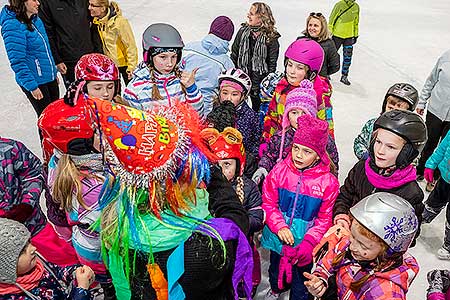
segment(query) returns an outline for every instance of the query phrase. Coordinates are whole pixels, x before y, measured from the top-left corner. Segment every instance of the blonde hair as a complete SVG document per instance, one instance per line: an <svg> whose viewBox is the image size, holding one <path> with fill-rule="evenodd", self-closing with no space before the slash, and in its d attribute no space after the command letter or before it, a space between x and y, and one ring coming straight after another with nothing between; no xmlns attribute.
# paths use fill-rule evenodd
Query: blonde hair
<svg viewBox="0 0 450 300"><path fill-rule="evenodd" d="M308 32L308 27L310 20L314 18L315 19L319 20L321 24L321 30L317 38L317 42L321 42L331 38L331 32L329 31L327 21L324 15L322 14L319 16L316 14L313 15L309 15L306 20L306 28L302 33L306 36L310 37L309 33Z"/></svg>
<svg viewBox="0 0 450 300"><path fill-rule="evenodd" d="M156 69L152 66L148 66L148 67L150 71L151 79L152 84L153 82L152 91L152 99L155 100L163 100L165 99L160 93L156 83L156 79L154 74L155 70ZM174 72L176 77L180 79L181 77L182 71L180 70L178 65L174 68L173 72ZM186 88L183 83L180 82L181 88L184 95L188 95L187 94Z"/></svg>
<svg viewBox="0 0 450 300"><path fill-rule="evenodd" d="M378 272L382 270L391 264L392 260L387 259L387 253L389 246L379 237L373 233L363 225L351 216L351 220L353 221L351 226L356 226L359 233L365 237L370 239L380 244L381 248L382 248L376 259L377 265L373 268L372 272L368 272L365 276L356 281L354 281L350 284L350 288L353 292L357 292L361 289L362 285L366 282L373 273ZM338 268L345 256L346 252L345 250L333 259L332 264L334 268Z"/></svg>
<svg viewBox="0 0 450 300"><path fill-rule="evenodd" d="M60 207L66 211L70 211L73 207L72 200L73 202L73 193L75 193L78 202L84 209L89 209L86 205L83 198L82 189L82 178L96 178L96 176L91 175L80 172L68 154L63 154L59 160L57 167L57 171L52 192L52 195L55 202L60 204Z"/></svg>
<svg viewBox="0 0 450 300"><path fill-rule="evenodd" d="M279 35L276 29L275 24L276 23L274 18L270 7L266 4L262 2L254 2L251 6L255 8L255 12L260 18L262 23L261 28L262 28L262 32L266 34L267 40L267 42L269 42L273 39L277 37Z"/></svg>

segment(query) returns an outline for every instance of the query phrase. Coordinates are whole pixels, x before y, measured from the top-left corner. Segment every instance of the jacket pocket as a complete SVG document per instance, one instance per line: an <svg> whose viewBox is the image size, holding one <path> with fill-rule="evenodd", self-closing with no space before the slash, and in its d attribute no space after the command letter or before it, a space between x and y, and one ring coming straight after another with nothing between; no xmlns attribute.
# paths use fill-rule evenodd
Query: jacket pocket
<svg viewBox="0 0 450 300"><path fill-rule="evenodd" d="M39 60L37 59L35 59L35 63L38 76L40 77L42 76L42 72Z"/></svg>

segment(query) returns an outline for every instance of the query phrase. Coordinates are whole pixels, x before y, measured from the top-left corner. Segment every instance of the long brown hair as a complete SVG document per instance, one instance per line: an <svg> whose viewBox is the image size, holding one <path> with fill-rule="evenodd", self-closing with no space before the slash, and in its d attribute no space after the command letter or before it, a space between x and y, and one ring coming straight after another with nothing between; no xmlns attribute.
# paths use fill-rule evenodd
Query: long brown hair
<svg viewBox="0 0 450 300"><path fill-rule="evenodd" d="M274 18L270 7L266 4L262 2L254 2L251 6L255 8L255 13L258 14L261 20L262 24L261 27L263 28L260 30L266 34L267 38L267 42L269 42L273 39L277 38L279 34L276 29L275 24L276 22Z"/></svg>
<svg viewBox="0 0 450 300"><path fill-rule="evenodd" d="M66 211L70 211L73 207L72 203L73 199L73 193L75 193L78 202L84 209L89 209L85 203L83 198L82 189L82 178L96 178L96 176L80 172L68 154L63 154L58 162L56 176L52 192L52 195L55 202L60 204L60 207Z"/></svg>
<svg viewBox="0 0 450 300"><path fill-rule="evenodd" d="M33 31L34 29L32 25L32 19L27 16L27 10L25 4L26 0L9 0L9 3L8 8L16 14L16 18L20 21L26 24L27 28L29 31Z"/></svg>

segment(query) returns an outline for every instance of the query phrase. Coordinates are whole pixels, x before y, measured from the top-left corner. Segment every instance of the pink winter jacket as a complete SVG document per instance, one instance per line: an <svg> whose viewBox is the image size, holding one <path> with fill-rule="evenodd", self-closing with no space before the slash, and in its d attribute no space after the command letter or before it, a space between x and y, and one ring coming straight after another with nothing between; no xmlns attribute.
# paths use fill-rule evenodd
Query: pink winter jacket
<svg viewBox="0 0 450 300"><path fill-rule="evenodd" d="M285 227L290 228L295 240L294 246L297 246L308 234L317 245L332 224L332 210L339 191L339 184L337 178L330 173L329 165L326 165L321 162L315 167L301 171L297 170L293 164L290 153L286 158L275 166L265 179L263 187L263 202L262 207L266 214L266 225L263 231L262 243L263 247L280 253L282 246L281 242L278 238L277 234L279 230Z"/></svg>

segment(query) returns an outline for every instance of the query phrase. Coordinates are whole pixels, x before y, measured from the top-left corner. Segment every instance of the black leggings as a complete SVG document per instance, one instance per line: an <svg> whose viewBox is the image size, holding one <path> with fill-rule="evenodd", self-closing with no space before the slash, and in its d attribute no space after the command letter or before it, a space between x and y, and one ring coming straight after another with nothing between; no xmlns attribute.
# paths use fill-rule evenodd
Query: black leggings
<svg viewBox="0 0 450 300"><path fill-rule="evenodd" d="M43 98L39 100L35 99L31 93L31 92L22 87L21 88L29 100L33 107L38 117L39 117L45 108L51 103L59 98L59 88L56 78L55 80L38 86L43 95Z"/></svg>

